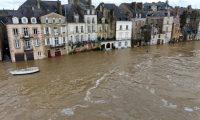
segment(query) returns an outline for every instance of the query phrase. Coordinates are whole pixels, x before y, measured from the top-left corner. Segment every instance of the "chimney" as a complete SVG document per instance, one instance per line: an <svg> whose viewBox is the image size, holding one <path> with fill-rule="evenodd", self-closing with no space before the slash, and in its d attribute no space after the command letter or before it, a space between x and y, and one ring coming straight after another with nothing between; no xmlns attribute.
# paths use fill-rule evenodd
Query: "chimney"
<svg viewBox="0 0 200 120"><path fill-rule="evenodd" d="M40 9L40 3L39 2L41 1L37 0L36 0L38 9Z"/></svg>
<svg viewBox="0 0 200 120"><path fill-rule="evenodd" d="M88 4L91 5L92 5L92 1L90 0L88 0Z"/></svg>
<svg viewBox="0 0 200 120"><path fill-rule="evenodd" d="M62 15L62 10L61 1L57 0L58 13L61 15Z"/></svg>
<svg viewBox="0 0 200 120"><path fill-rule="evenodd" d="M132 2L131 5L131 6L136 12L136 2Z"/></svg>
<svg viewBox="0 0 200 120"><path fill-rule="evenodd" d="M191 5L188 5L188 11L192 10L191 9Z"/></svg>
<svg viewBox="0 0 200 120"><path fill-rule="evenodd" d="M143 3L141 2L136 4L138 5L138 6L142 11L143 5Z"/></svg>
<svg viewBox="0 0 200 120"><path fill-rule="evenodd" d="M130 12L127 11L126 14L127 18L131 17L130 16Z"/></svg>

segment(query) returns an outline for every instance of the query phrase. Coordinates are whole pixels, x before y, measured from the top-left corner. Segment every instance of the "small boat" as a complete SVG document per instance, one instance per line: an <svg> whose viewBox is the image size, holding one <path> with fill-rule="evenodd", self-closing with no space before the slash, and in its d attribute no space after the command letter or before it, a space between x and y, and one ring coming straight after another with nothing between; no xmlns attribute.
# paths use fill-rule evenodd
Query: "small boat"
<svg viewBox="0 0 200 120"><path fill-rule="evenodd" d="M26 68L20 69L12 71L10 71L11 74L16 75L29 74L37 72L39 72L39 68L37 67L28 67Z"/></svg>

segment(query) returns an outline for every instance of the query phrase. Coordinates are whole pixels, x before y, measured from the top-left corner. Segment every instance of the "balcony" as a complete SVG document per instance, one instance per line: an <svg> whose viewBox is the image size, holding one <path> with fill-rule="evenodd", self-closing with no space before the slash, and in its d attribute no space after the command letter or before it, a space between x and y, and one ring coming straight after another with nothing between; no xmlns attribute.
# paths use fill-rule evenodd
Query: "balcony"
<svg viewBox="0 0 200 120"><path fill-rule="evenodd" d="M63 44L51 45L50 46L52 49L55 48L65 47L65 43L61 43Z"/></svg>
<svg viewBox="0 0 200 120"><path fill-rule="evenodd" d="M24 36L26 35L22 35L21 34L20 39L26 39L33 38L33 36L29 34L30 35Z"/></svg>
<svg viewBox="0 0 200 120"><path fill-rule="evenodd" d="M58 35L58 32L55 32L54 35Z"/></svg>
<svg viewBox="0 0 200 120"><path fill-rule="evenodd" d="M131 37L127 37L129 38L116 38L116 40L131 40Z"/></svg>
<svg viewBox="0 0 200 120"><path fill-rule="evenodd" d="M23 46L24 52L28 52L33 51L33 47L31 46Z"/></svg>

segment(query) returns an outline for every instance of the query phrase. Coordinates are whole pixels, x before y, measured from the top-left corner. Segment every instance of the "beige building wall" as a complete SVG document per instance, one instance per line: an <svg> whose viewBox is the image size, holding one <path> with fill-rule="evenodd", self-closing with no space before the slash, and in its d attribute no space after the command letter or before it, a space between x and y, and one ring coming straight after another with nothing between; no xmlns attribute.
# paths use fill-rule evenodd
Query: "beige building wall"
<svg viewBox="0 0 200 120"><path fill-rule="evenodd" d="M11 58L12 62L14 62L16 61L15 56L15 54L24 53L24 59L27 60L26 53L29 52L33 52L35 61L36 60L39 59L43 59L44 57L43 41L42 36L41 25L39 24L7 24L7 28L8 38L10 50ZM30 40L30 44L32 51L26 51L25 48L25 39L23 38L24 34L23 32L23 28L28 28L28 33L29 31L30 38L27 38L27 40ZM15 40L19 40L20 44L20 47L18 48L15 47ZM35 46L34 40L37 39L39 40L39 46ZM18 30L18 35L15 36L13 30L14 28ZM33 29L36 28L37 28L37 33L39 34L35 35L33 33ZM41 56L38 55L38 52L41 52Z"/></svg>
<svg viewBox="0 0 200 120"><path fill-rule="evenodd" d="M67 25L65 21L65 17L61 15L54 13L50 13L50 14L43 16L39 19L41 19L43 35L43 40L44 44L43 44L45 49L44 52L44 56L45 58L55 56L56 56L57 52L60 52L61 56L62 55L68 54L68 39L67 34L68 30ZM57 32L55 31L55 27L57 28ZM56 41L56 40L58 40L58 45ZM55 23L54 21L55 19ZM50 56L49 55L50 52Z"/></svg>

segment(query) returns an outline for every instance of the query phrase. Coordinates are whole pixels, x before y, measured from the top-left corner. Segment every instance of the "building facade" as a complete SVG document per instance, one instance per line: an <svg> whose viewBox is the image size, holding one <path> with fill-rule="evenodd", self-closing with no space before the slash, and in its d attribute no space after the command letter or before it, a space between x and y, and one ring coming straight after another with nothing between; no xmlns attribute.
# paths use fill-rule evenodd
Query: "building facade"
<svg viewBox="0 0 200 120"><path fill-rule="evenodd" d="M44 58L49 58L53 56L59 56L68 54L67 37L67 25L65 19L65 17L61 15L55 13L51 13L40 17L41 22L42 26L43 36L44 54Z"/></svg>
<svg viewBox="0 0 200 120"><path fill-rule="evenodd" d="M172 33L172 36L171 41L176 42L182 42L183 40L183 34L181 32L180 27L180 23L177 19L173 19Z"/></svg>

